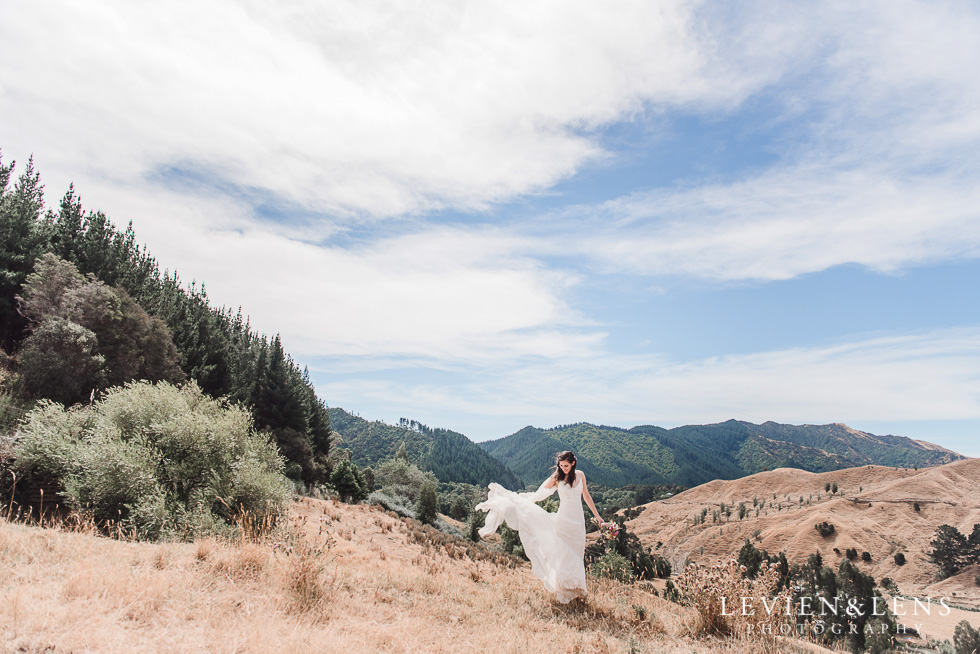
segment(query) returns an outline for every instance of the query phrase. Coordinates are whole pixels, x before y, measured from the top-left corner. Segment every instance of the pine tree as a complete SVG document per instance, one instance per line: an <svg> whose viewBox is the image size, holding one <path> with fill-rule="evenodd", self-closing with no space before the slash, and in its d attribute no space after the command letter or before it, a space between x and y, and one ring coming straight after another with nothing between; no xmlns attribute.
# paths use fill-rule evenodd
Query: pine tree
<svg viewBox="0 0 980 654"><path fill-rule="evenodd" d="M421 488L416 508L416 516L422 522L428 524L434 524L439 509L437 491L435 485L431 483L426 483Z"/></svg>
<svg viewBox="0 0 980 654"><path fill-rule="evenodd" d="M953 575L961 569L964 561L964 554L967 548L967 538L954 527L946 523L937 528L934 538L931 542L933 550L928 553L930 558L940 569L941 578L946 578Z"/></svg>
<svg viewBox="0 0 980 654"><path fill-rule="evenodd" d="M46 249L49 239L48 222L41 222L41 212L43 205L43 186L31 160L11 191L7 188L15 166L15 161L4 167L0 151L0 349L12 352L23 338L27 324L25 319L18 311L14 298L33 269L35 261Z"/></svg>
<svg viewBox="0 0 980 654"><path fill-rule="evenodd" d="M344 502L357 502L363 494L363 489L358 482L357 475L354 465L348 460L344 458L336 465L329 481Z"/></svg>

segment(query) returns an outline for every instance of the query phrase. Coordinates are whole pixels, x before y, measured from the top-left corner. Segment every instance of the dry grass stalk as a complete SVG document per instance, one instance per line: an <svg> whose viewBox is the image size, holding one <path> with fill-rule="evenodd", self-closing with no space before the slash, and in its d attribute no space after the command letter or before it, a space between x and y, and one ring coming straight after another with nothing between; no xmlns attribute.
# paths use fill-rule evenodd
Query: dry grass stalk
<svg viewBox="0 0 980 654"><path fill-rule="evenodd" d="M727 640L692 640L687 633L692 611L658 598L639 585L627 586L609 580L591 581L589 600L565 606L553 601L524 565L475 545L450 540L368 506L347 506L305 499L290 507L291 522L260 538L205 539L192 543L140 543L112 540L66 523L45 528L0 520L0 651L197 652L425 652L453 654L463 650L498 654L535 651L688 653L724 651L745 654L758 650L753 644Z"/></svg>
<svg viewBox="0 0 980 654"><path fill-rule="evenodd" d="M733 559L710 567L695 563L686 567L675 583L683 601L694 609L695 613L692 629L693 636L733 636L758 645L763 652L779 652L781 627L791 627L786 607L792 595L789 589L777 590L779 579L778 567L775 563L763 562L756 578L750 579L743 576L746 568Z"/></svg>

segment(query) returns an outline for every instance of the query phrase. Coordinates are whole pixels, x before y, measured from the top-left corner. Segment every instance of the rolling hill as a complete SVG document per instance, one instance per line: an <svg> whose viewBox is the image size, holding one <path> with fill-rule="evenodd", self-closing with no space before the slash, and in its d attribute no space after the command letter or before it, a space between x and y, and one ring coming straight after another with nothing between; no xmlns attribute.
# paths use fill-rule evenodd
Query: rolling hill
<svg viewBox="0 0 980 654"><path fill-rule="evenodd" d="M678 484L691 487L716 479L734 479L767 470L783 467L822 472L864 465L923 467L939 465L962 459L961 455L932 444L898 436L878 436L852 429L842 424L793 426L767 422L761 425L732 420L720 424L687 426L669 429L652 426L640 426L628 429L581 423L549 429L528 427L502 439L480 443L482 448L513 471L527 484L536 483L549 473L555 452L572 449L579 459L581 469L589 471L589 478L604 485L616 487L628 484Z"/></svg>
<svg viewBox="0 0 980 654"><path fill-rule="evenodd" d="M524 484L513 472L463 435L449 430L428 427L413 421L403 421L400 427L377 421L368 421L339 408L330 408L331 429L342 439L342 445L352 450L354 463L361 467L373 466L394 456L401 445L405 445L409 460L424 470L432 471L440 481L464 483L482 486L495 482L514 490L522 488Z"/></svg>
<svg viewBox="0 0 980 654"><path fill-rule="evenodd" d="M646 545L664 554L676 568L688 560L710 562L736 554L747 539L772 554L785 551L790 563L805 561L807 556L819 550L826 565L836 567L847 548L870 553L871 561L857 561L858 566L879 581L887 576L896 581L903 592L928 595L937 581L938 568L926 556L938 525L950 524L968 535L980 520L980 459L967 459L923 469L867 466L820 473L785 468L759 473L735 480L718 480L690 489L671 498L651 503L626 526ZM980 591L970 578L956 600L980 608ZM814 527L824 521L834 525L834 532L825 538ZM722 503L734 509L730 516L715 515ZM737 506L744 502L747 509L744 519L738 519ZM894 557L900 551L908 562L899 566ZM839 486L837 495L826 491L827 484ZM706 510L703 524L694 519Z"/></svg>

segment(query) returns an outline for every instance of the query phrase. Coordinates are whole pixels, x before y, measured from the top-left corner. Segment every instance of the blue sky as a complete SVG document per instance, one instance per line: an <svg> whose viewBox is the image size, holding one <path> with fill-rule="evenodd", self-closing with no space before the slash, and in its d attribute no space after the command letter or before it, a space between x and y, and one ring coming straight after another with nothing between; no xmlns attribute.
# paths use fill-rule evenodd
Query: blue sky
<svg viewBox="0 0 980 654"><path fill-rule="evenodd" d="M980 153L980 12L972 2L669 2L604 5L582 1L469 5L337 2L276 5L230 0L150 6L101 0L84 3L2 3L0 37L16 61L0 70L0 143L6 161L34 156L53 204L73 180L86 205L134 227L156 258L187 280L204 281L214 302L243 308L259 331L279 334L329 404L392 423L404 416L483 440L505 436L529 424L544 427L582 421L624 426L771 420L795 424L840 422L876 433L908 435L980 457Z"/></svg>

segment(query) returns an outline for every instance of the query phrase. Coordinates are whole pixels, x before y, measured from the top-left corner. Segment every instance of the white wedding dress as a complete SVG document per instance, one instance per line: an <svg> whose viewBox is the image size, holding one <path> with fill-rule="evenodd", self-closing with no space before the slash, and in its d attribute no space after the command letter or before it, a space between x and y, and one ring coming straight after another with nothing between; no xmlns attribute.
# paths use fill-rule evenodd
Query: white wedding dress
<svg viewBox="0 0 980 654"><path fill-rule="evenodd" d="M561 603L566 604L576 598L586 596L586 580L584 564L585 524L582 502L582 474L578 473L575 486L560 481L555 487L547 488L543 484L535 493L514 493L495 483L489 484L489 498L474 508L488 512L484 526L478 533L484 537L496 531L502 522L518 532L525 552L532 565L532 571L557 598ZM560 504L557 513L550 513L536 504L554 493L558 489Z"/></svg>

